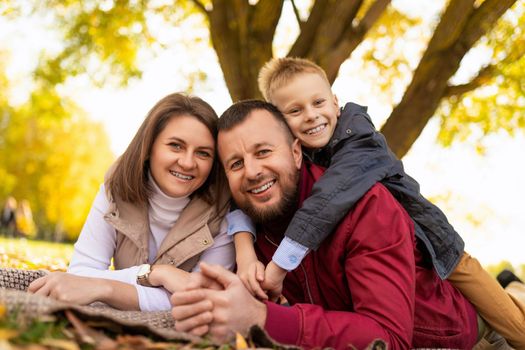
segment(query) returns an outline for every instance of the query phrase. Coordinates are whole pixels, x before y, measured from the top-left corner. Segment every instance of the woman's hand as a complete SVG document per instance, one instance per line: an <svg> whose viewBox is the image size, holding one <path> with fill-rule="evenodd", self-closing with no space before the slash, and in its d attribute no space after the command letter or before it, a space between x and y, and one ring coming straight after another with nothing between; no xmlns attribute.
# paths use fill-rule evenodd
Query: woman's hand
<svg viewBox="0 0 525 350"><path fill-rule="evenodd" d="M106 295L110 294L112 291L111 285L103 282L106 280L78 276L63 272L53 272L46 275L33 281L28 287L28 291L37 295L48 296L61 301L83 305L86 305L96 301L100 301L104 300Z"/></svg>
<svg viewBox="0 0 525 350"><path fill-rule="evenodd" d="M154 286L163 287L171 293L184 290L190 278L190 273L182 270L172 265L162 264L157 265L151 265L151 271L148 278L149 282Z"/></svg>

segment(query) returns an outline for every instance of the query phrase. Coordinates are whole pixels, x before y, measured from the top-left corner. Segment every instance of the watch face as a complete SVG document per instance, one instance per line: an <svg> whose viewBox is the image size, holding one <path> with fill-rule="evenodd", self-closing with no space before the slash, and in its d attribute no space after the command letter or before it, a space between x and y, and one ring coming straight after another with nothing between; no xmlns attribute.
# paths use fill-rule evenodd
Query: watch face
<svg viewBox="0 0 525 350"><path fill-rule="evenodd" d="M143 276L149 273L150 271L150 265L148 264L142 264L144 265L140 265L138 272L138 276Z"/></svg>

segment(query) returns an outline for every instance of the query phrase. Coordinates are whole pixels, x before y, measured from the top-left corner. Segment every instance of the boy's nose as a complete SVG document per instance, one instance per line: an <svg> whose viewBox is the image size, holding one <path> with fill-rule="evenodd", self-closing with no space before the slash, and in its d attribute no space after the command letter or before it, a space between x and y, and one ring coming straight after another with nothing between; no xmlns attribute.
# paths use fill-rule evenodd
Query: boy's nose
<svg viewBox="0 0 525 350"><path fill-rule="evenodd" d="M318 119L318 112L311 108L309 108L305 110L305 112L306 120L310 122L314 121L314 120Z"/></svg>

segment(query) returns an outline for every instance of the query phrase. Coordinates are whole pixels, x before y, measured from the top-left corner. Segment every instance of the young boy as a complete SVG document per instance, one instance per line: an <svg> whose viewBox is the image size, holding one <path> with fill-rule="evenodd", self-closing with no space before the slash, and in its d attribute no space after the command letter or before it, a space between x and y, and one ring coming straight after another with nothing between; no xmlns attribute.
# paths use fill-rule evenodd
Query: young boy
<svg viewBox="0 0 525 350"><path fill-rule="evenodd" d="M229 233L234 235L239 276L254 295L267 299L265 292L273 299L279 296L286 273L297 268L310 249L316 249L353 205L379 180L403 206L414 221L416 236L425 247L429 258L439 276L450 281L470 300L490 326L503 336L516 348L525 348L525 307L503 291L496 281L485 272L477 260L464 253L464 241L448 222L443 212L420 194L418 183L404 172L403 165L390 150L383 135L376 130L364 107L351 103L340 109L324 71L311 61L298 58L271 59L261 70L259 76L259 87L266 100L274 104L283 113L291 130L301 143L306 159L327 167L327 171L314 187L312 194L294 216L272 260L266 267L258 261L253 248L254 230L247 216L245 226L235 224L244 214L238 209L228 215Z"/></svg>

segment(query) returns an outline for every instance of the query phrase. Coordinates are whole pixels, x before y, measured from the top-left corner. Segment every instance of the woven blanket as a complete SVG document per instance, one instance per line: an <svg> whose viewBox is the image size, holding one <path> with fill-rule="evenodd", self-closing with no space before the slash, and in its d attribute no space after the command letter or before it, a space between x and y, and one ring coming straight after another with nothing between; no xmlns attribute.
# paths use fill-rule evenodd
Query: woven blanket
<svg viewBox="0 0 525 350"><path fill-rule="evenodd" d="M61 302L54 299L25 292L32 281L46 274L44 270L24 270L5 268L0 268L0 304L6 307L7 312L16 312L29 320L46 315L55 314L65 310L73 310L81 319L94 320L103 320L115 323L126 328L145 334L149 333L169 340L200 341L200 338L186 333L174 331L174 321L169 311L146 312L142 311L126 311L118 310L101 303L95 303L85 306L78 305Z"/></svg>

